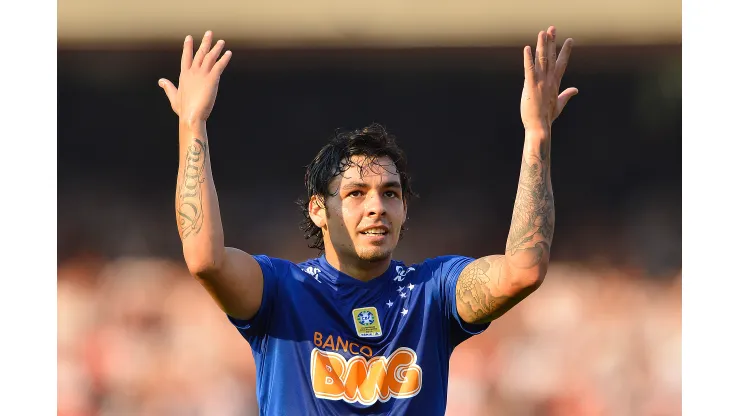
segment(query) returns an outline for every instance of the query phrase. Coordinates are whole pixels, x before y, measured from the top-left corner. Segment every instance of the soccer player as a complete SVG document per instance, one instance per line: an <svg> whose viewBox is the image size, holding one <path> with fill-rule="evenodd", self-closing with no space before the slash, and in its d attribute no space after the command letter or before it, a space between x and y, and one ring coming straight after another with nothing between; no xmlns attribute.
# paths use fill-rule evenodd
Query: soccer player
<svg viewBox="0 0 740 416"><path fill-rule="evenodd" d="M528 46L524 48L524 85L520 106L525 135L520 177L505 253L476 259L457 255L436 257L411 266L392 258L407 215L407 201L411 195L405 155L384 128L375 124L359 130L339 133L322 148L307 168L304 231L312 246L324 252L320 257L298 264L265 255L253 255L225 246L217 196L211 172L206 122L215 102L219 80L232 55L220 39L212 48L212 32L207 32L194 56L192 37L185 38L178 88L164 78L159 82L179 119L179 165L175 209L186 264L191 274L202 284L252 348L257 370L257 394L261 415L347 415L352 414L439 415L445 412L450 353L467 338L484 331L491 323L539 287L547 271L554 227L554 205L550 174L551 125L577 90L571 87L558 94L560 82L567 65L573 42L568 38L556 57L555 27L539 33L534 58Z"/></svg>

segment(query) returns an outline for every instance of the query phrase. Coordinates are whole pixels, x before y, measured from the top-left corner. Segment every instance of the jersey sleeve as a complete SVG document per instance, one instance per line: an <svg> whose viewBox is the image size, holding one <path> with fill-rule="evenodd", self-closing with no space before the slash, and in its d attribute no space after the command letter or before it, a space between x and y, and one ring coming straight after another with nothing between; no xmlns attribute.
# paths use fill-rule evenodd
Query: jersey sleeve
<svg viewBox="0 0 740 416"><path fill-rule="evenodd" d="M253 258L257 261L261 268L263 277L263 292L260 307L254 317L248 320L238 319L227 315L229 320L239 331L244 338L251 342L255 337L259 337L265 333L268 327L273 314L274 306L279 295L279 285L281 268L281 264L279 260L263 255L254 255Z"/></svg>
<svg viewBox="0 0 740 416"><path fill-rule="evenodd" d="M477 324L471 324L466 322L459 316L456 301L456 284L461 273L466 266L476 259L463 256L441 256L428 261L428 265L431 269L432 274L439 288L439 299L441 304L442 312L448 322L450 331L450 339L453 348L469 338L483 332L491 323Z"/></svg>

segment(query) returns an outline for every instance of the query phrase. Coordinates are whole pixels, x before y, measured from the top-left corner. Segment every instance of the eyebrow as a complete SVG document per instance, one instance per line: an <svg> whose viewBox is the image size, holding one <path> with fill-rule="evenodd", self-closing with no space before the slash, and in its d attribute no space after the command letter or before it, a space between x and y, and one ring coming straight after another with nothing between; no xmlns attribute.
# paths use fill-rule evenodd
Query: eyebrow
<svg viewBox="0 0 740 416"><path fill-rule="evenodd" d="M370 187L367 183L354 181L346 184L340 188L344 190L352 188L361 188L366 189ZM381 184L381 188L402 188L400 182L396 181L389 181Z"/></svg>

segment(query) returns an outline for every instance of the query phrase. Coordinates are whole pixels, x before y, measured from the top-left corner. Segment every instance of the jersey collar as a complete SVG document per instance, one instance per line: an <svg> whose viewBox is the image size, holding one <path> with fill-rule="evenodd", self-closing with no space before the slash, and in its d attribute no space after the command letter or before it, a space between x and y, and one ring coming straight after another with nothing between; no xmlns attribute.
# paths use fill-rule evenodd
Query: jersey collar
<svg viewBox="0 0 740 416"><path fill-rule="evenodd" d="M366 282L359 280L340 271L335 268L329 263L324 255L323 255L317 259L321 268L330 272L332 277L336 277L334 280L337 285L349 285L370 288L388 281L393 278L395 269L396 261L392 260L387 270L379 276L371 280Z"/></svg>

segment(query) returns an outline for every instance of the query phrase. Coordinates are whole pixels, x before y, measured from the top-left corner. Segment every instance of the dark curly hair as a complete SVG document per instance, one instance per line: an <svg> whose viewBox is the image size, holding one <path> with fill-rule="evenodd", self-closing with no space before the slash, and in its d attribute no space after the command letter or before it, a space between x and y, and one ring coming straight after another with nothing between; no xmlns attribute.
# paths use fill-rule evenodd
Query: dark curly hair
<svg viewBox="0 0 740 416"><path fill-rule="evenodd" d="M314 224L309 214L309 202L312 196L317 195L322 202L328 197L334 195L329 190L329 184L333 178L351 168L351 156L366 156L372 164L377 158L388 157L394 162L400 177L403 198L404 202L408 202L409 198L418 196L411 189L407 168L407 160L403 151L397 144L394 136L390 135L381 124L374 123L361 129L350 131L336 130L329 143L324 146L306 168L304 180L307 195L306 199L296 202L300 205L303 216L300 227L304 234L305 239L309 240L309 247L323 251L325 248L321 229ZM402 224L401 231L401 238L406 228Z"/></svg>

